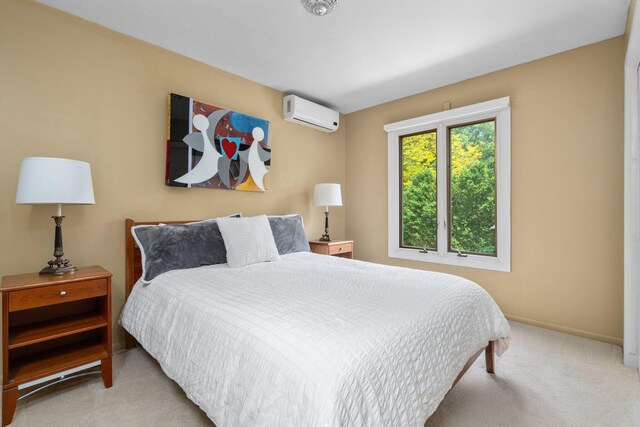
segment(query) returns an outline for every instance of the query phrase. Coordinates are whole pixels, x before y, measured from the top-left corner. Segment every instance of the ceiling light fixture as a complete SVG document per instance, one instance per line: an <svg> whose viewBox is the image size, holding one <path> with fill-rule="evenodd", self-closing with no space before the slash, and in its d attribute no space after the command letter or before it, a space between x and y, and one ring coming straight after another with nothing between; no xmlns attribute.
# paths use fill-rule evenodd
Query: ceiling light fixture
<svg viewBox="0 0 640 427"><path fill-rule="evenodd" d="M337 4L338 0L301 0L301 2L307 11L312 14L316 16L323 16L328 14L332 12L335 8Z"/></svg>

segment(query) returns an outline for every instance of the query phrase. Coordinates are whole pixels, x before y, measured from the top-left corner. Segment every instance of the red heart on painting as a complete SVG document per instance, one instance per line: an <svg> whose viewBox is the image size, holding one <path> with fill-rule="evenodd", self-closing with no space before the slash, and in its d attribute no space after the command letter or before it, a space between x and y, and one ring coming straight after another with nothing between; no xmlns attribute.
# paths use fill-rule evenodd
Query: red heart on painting
<svg viewBox="0 0 640 427"><path fill-rule="evenodd" d="M222 142L222 146L223 150L229 159L231 159L235 154L237 150L237 146L234 142L230 141L227 139L223 139Z"/></svg>

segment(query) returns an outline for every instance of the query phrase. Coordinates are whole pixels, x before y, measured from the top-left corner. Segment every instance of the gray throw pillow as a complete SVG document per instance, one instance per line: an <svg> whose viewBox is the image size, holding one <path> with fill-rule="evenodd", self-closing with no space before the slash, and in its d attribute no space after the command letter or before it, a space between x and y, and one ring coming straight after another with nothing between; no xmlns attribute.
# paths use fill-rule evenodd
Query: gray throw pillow
<svg viewBox="0 0 640 427"><path fill-rule="evenodd" d="M207 265L222 264L227 262L225 245L215 219L200 222L185 224L155 225L147 226L143 225L132 227L132 233L141 251L143 270L141 279L143 283L148 283L160 274L171 270L192 268ZM231 217L241 217L240 213Z"/></svg>
<svg viewBox="0 0 640 427"><path fill-rule="evenodd" d="M269 216L268 218L279 255L281 255L298 252L309 252L310 248L307 236L304 229L303 219L301 215L296 214L281 216Z"/></svg>

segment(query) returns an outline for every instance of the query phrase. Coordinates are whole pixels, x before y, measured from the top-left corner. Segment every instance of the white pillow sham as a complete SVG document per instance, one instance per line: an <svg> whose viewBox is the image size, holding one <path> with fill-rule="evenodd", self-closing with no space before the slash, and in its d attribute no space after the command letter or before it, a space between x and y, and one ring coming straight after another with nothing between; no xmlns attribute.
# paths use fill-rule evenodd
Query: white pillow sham
<svg viewBox="0 0 640 427"><path fill-rule="evenodd" d="M217 223L224 242L227 253L227 263L229 267L235 268L257 263L264 262L276 261L280 258L267 215L259 215L261 216L238 218L218 218Z"/></svg>

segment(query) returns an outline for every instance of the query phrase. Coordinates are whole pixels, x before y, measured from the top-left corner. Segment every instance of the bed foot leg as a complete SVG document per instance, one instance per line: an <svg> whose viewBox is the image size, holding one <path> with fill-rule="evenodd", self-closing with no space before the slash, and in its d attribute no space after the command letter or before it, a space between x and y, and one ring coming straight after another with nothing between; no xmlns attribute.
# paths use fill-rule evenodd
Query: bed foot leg
<svg viewBox="0 0 640 427"><path fill-rule="evenodd" d="M127 332L125 330L125 348L127 349L131 349L135 347L136 347L137 343L136 339L131 335Z"/></svg>
<svg viewBox="0 0 640 427"><path fill-rule="evenodd" d="M494 341L490 341L485 349L485 351L486 371L489 373L493 374L494 372Z"/></svg>

